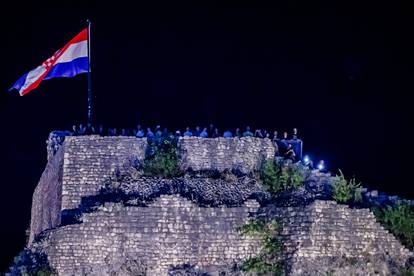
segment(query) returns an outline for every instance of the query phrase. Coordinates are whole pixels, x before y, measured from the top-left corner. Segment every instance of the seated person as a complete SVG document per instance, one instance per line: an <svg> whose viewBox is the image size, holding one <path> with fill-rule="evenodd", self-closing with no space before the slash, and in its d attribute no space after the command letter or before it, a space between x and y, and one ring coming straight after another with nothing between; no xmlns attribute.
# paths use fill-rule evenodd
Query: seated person
<svg viewBox="0 0 414 276"><path fill-rule="evenodd" d="M288 144L288 146L284 155L285 160L286 159L289 159L293 161L291 162L295 162L296 160L296 155L293 148L291 144Z"/></svg>
<svg viewBox="0 0 414 276"><path fill-rule="evenodd" d="M84 134L89 135L91 135L95 134L95 129L92 125L91 123L88 123L85 129Z"/></svg>
<svg viewBox="0 0 414 276"><path fill-rule="evenodd" d="M202 132L201 132L199 136L203 138L207 138L208 137L207 128L204 128Z"/></svg>
<svg viewBox="0 0 414 276"><path fill-rule="evenodd" d="M143 138L145 135L144 131L139 127L136 133L136 137L139 138Z"/></svg>
<svg viewBox="0 0 414 276"><path fill-rule="evenodd" d="M142 138L146 135L145 134L143 130L138 130L136 134L136 137L138 138Z"/></svg>
<svg viewBox="0 0 414 276"><path fill-rule="evenodd" d="M157 125L155 131L155 135L157 138L161 138L162 136L161 126L159 125Z"/></svg>
<svg viewBox="0 0 414 276"><path fill-rule="evenodd" d="M253 137L253 133L250 131L250 127L248 126L247 125L246 130L243 134L243 137Z"/></svg>
<svg viewBox="0 0 414 276"><path fill-rule="evenodd" d="M164 128L162 132L162 137L164 138L168 138L169 136L168 128Z"/></svg>
<svg viewBox="0 0 414 276"><path fill-rule="evenodd" d="M223 133L223 137L226 138L232 138L232 133L228 130L227 130Z"/></svg>
<svg viewBox="0 0 414 276"><path fill-rule="evenodd" d="M195 131L194 136L199 137L201 133L200 127L198 126L196 126L196 130Z"/></svg>
<svg viewBox="0 0 414 276"><path fill-rule="evenodd" d="M155 137L154 133L152 132L150 128L147 128L147 134L146 136L148 140L153 140Z"/></svg>
<svg viewBox="0 0 414 276"><path fill-rule="evenodd" d="M300 139L298 137L298 133L297 128L293 128L293 130L292 139L295 140Z"/></svg>
<svg viewBox="0 0 414 276"><path fill-rule="evenodd" d="M263 135L261 130L260 129L256 129L254 136L259 138L263 138Z"/></svg>
<svg viewBox="0 0 414 276"><path fill-rule="evenodd" d="M214 138L216 138L220 137L219 131L218 128L215 128L212 136Z"/></svg>
<svg viewBox="0 0 414 276"><path fill-rule="evenodd" d="M141 131L142 134L143 132L141 128L141 126L142 125L138 124L136 129L134 131L135 136L138 137L138 133Z"/></svg>
<svg viewBox="0 0 414 276"><path fill-rule="evenodd" d="M272 142L273 140L273 144L276 144L277 141L279 141L278 136L278 132L276 131L274 131L273 137Z"/></svg>
<svg viewBox="0 0 414 276"><path fill-rule="evenodd" d="M105 134L104 128L102 124L100 124L98 128L98 129L97 133L102 136L106 135Z"/></svg>
<svg viewBox="0 0 414 276"><path fill-rule="evenodd" d="M84 126L82 125L84 124L80 124L78 130L78 135L84 135L86 131L86 127Z"/></svg>
<svg viewBox="0 0 414 276"><path fill-rule="evenodd" d="M235 137L240 137L238 138L242 137L242 134L240 132L240 128L236 128L235 135Z"/></svg>
<svg viewBox="0 0 414 276"><path fill-rule="evenodd" d="M304 160L303 158L303 162L304 166L308 167L311 170L315 169L314 168L313 161L308 157L310 156L305 155Z"/></svg>
<svg viewBox="0 0 414 276"><path fill-rule="evenodd" d="M76 125L73 125L72 128L72 135L74 136L78 135L78 131Z"/></svg>
<svg viewBox="0 0 414 276"><path fill-rule="evenodd" d="M186 130L183 135L185 136L183 137L189 137L193 136L192 132L191 132L189 127L187 127Z"/></svg>

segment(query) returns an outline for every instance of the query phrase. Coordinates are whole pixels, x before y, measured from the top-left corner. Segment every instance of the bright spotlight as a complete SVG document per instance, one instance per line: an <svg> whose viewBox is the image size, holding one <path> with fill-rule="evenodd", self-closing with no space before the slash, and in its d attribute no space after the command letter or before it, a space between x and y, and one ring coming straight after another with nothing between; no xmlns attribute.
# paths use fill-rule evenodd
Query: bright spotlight
<svg viewBox="0 0 414 276"><path fill-rule="evenodd" d="M320 160L317 167L319 171L321 171L325 170L325 165L324 160Z"/></svg>
<svg viewBox="0 0 414 276"><path fill-rule="evenodd" d="M307 164L310 162L310 159L308 155L305 155L304 158L304 163Z"/></svg>

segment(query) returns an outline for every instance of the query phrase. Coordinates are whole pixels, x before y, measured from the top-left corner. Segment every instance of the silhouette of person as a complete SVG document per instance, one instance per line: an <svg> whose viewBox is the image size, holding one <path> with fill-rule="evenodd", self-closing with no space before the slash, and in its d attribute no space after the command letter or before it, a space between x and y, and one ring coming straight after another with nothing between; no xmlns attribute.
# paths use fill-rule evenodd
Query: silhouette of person
<svg viewBox="0 0 414 276"><path fill-rule="evenodd" d="M293 128L292 138L293 140L297 140L298 138L298 133L297 128Z"/></svg>
<svg viewBox="0 0 414 276"><path fill-rule="evenodd" d="M212 136L214 138L216 138L220 137L219 131L218 128L215 128Z"/></svg>
<svg viewBox="0 0 414 276"><path fill-rule="evenodd" d="M202 132L200 133L200 137L205 138L207 138L208 137L207 128L204 128Z"/></svg>
<svg viewBox="0 0 414 276"><path fill-rule="evenodd" d="M296 160L296 155L293 149L292 144L288 144L286 151L284 155L285 159L289 159L293 161L291 162L295 162Z"/></svg>
<svg viewBox="0 0 414 276"><path fill-rule="evenodd" d="M231 131L227 130L223 133L223 137L226 138L232 138L232 134Z"/></svg>
<svg viewBox="0 0 414 276"><path fill-rule="evenodd" d="M186 130L183 135L185 136L183 137L189 137L193 136L192 132L191 132L189 127L186 127Z"/></svg>
<svg viewBox="0 0 414 276"><path fill-rule="evenodd" d="M200 127L198 126L196 126L196 130L195 131L194 136L199 137L201 133Z"/></svg>
<svg viewBox="0 0 414 276"><path fill-rule="evenodd" d="M248 126L247 125L246 130L243 134L243 137L253 137L253 133L250 131L250 127Z"/></svg>
<svg viewBox="0 0 414 276"><path fill-rule="evenodd" d="M149 141L152 141L155 137L154 133L153 133L149 127L147 128L147 132L146 136Z"/></svg>
<svg viewBox="0 0 414 276"><path fill-rule="evenodd" d="M240 131L240 128L236 128L235 135L235 137L240 137L238 138L242 137L242 135Z"/></svg>

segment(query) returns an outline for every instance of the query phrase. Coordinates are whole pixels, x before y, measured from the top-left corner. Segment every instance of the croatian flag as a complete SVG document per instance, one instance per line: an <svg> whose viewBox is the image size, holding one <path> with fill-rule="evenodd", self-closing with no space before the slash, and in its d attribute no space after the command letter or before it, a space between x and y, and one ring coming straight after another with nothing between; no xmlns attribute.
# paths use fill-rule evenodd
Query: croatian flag
<svg viewBox="0 0 414 276"><path fill-rule="evenodd" d="M10 91L14 89L18 90L19 94L22 96L34 89L38 87L41 81L58 77L73 77L79 74L89 72L88 47L88 28L85 28L67 44L62 48L54 53L52 57L49 58L38 67L23 75L9 90Z"/></svg>

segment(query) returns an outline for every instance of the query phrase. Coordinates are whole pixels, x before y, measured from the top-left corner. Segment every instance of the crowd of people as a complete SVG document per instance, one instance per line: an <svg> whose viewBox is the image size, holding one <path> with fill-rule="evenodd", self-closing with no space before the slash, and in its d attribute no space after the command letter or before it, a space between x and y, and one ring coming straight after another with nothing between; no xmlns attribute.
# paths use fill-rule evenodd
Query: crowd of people
<svg viewBox="0 0 414 276"><path fill-rule="evenodd" d="M300 158L301 154L295 146L301 143L297 128L294 128L290 134L285 131L280 138L277 131L274 131L272 136L267 130L261 129L255 129L254 131L248 126L243 130L237 127L234 131L226 130L222 132L212 124L207 127L202 128L197 126L193 129L186 127L184 131L178 130L172 132L167 128L163 128L159 125L152 129L148 126L145 130L140 124L134 129L130 129L104 128L102 124L96 127L90 124L85 125L81 124L79 126L73 125L71 133L74 135L90 135L113 136L134 136L138 138L156 139L158 138L173 137L177 138L182 137L191 137L214 138L222 137L227 138L240 137L246 137L267 138L272 140L279 150L278 155L282 156L295 162Z"/></svg>

